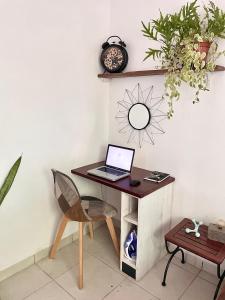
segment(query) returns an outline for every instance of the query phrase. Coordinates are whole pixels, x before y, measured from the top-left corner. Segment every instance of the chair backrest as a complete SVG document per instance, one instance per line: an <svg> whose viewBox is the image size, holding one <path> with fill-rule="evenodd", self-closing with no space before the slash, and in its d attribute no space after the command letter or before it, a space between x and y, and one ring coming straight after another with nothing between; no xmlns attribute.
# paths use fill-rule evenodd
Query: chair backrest
<svg viewBox="0 0 225 300"><path fill-rule="evenodd" d="M75 184L71 178L67 175L59 171L52 169L52 171L54 179L54 188L55 196L62 211L69 219L76 221L82 222L89 221L89 220L88 216L83 208L82 209L81 202L81 198L78 190Z"/></svg>

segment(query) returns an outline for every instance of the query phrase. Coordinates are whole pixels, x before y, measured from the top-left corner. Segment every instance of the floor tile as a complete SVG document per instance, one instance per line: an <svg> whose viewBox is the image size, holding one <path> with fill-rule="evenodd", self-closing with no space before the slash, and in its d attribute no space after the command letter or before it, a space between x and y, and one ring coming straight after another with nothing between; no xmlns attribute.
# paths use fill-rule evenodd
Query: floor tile
<svg viewBox="0 0 225 300"><path fill-rule="evenodd" d="M183 296L182 295L181 300L212 300L214 295L215 289L215 285L208 282L198 277L198 278L194 280L194 281L190 286L185 292Z"/></svg>
<svg viewBox="0 0 225 300"><path fill-rule="evenodd" d="M192 273L196 275L200 272L200 269L186 262L184 263L186 264L182 264L181 261L181 253L177 254L177 256L173 258L172 263L183 269ZM168 255L167 257L167 261L169 259L170 255Z"/></svg>
<svg viewBox="0 0 225 300"><path fill-rule="evenodd" d="M157 300L157 298L151 295L147 292L135 284L129 281L130 280L125 280L117 287L103 299L106 300L119 300L123 299L136 300Z"/></svg>
<svg viewBox="0 0 225 300"><path fill-rule="evenodd" d="M84 288L80 291L77 286L78 275L78 242L74 243L67 246L58 251L55 261L47 258L43 259L36 265L32 266L0 283L0 300L20 300L24 299L29 300L69 300L73 299L80 300L117 300L125 299L134 300L179 300L212 300L218 280L217 276L212 275L189 264L181 264L179 255L174 259L169 269L166 287L162 287L161 283L166 264L170 256L164 258L139 282L134 280L119 270L119 260L115 253L111 238L108 231L107 226L102 226L94 231L94 240L90 240L89 236L84 236ZM52 281L50 277L54 278L57 281Z"/></svg>
<svg viewBox="0 0 225 300"><path fill-rule="evenodd" d="M217 276L215 275L217 274L214 275L205 271L201 271L199 274L199 277L205 280L209 281L209 282L214 284L217 285L219 280Z"/></svg>
<svg viewBox="0 0 225 300"><path fill-rule="evenodd" d="M77 264L78 264L78 258L79 256L77 244L76 246L74 242L69 245L64 247L58 251L57 250L56 258L54 259L50 259L47 257L41 260L37 263L42 270L47 273L50 277L55 278L61 275L67 271L72 267Z"/></svg>
<svg viewBox="0 0 225 300"><path fill-rule="evenodd" d="M118 271L120 270L119 265L119 259L115 251L107 226L102 226L95 230L94 233L94 239L92 240L87 236L84 237L84 249L90 254L101 260L107 264L115 270ZM119 234L117 233L118 238L119 238ZM78 240L76 243L78 244Z"/></svg>
<svg viewBox="0 0 225 300"><path fill-rule="evenodd" d="M93 256L89 255L84 261L84 288L81 290L79 289L77 284L78 280L78 268L74 269L74 267L62 275L58 278L56 280L59 284L75 298L81 300L100 300L111 291L124 280L124 277Z"/></svg>
<svg viewBox="0 0 225 300"><path fill-rule="evenodd" d="M185 290L190 284L196 276L196 275L172 264L170 266L167 277L167 286L163 287L161 284L165 268L167 261L168 260L164 258L154 267L146 274L144 278L136 283L152 294L162 300L176 300L182 295Z"/></svg>
<svg viewBox="0 0 225 300"><path fill-rule="evenodd" d="M30 267L1 282L0 283L0 299L3 300L19 300L24 299L24 298L45 285L52 280L45 273L40 270L38 266L34 265Z"/></svg>
<svg viewBox="0 0 225 300"><path fill-rule="evenodd" d="M24 299L25 300L66 300L70 300L74 299L66 292L54 282L51 282L31 295Z"/></svg>

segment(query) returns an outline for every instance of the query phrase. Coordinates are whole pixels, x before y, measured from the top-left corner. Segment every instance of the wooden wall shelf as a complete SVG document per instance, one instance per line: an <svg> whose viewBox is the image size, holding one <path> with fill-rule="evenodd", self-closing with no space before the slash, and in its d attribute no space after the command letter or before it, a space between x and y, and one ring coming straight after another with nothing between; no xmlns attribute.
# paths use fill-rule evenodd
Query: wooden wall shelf
<svg viewBox="0 0 225 300"><path fill-rule="evenodd" d="M121 73L108 73L98 74L98 77L101 78L106 78L110 79L114 78L131 77L148 76L162 75L166 73L167 73L167 69L154 69L152 70L134 71L127 72ZM225 71L225 67L217 65L214 71L215 72L221 71Z"/></svg>

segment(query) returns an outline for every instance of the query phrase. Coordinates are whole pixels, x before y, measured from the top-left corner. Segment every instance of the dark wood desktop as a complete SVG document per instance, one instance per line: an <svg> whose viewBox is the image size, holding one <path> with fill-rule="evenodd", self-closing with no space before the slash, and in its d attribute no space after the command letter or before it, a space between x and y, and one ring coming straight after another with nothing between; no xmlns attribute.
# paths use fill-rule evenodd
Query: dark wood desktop
<svg viewBox="0 0 225 300"><path fill-rule="evenodd" d="M142 198L167 185L171 183L175 180L173 177L169 177L160 183L157 183L146 180L143 179L149 175L150 171L143 169L135 167L132 168L131 176L129 176L114 182L87 173L87 171L101 166L105 164L104 160L102 162L95 163L71 170L71 173L88 179L99 183L112 188L131 195L138 198ZM134 187L130 186L130 179L136 179L141 181L141 185Z"/></svg>

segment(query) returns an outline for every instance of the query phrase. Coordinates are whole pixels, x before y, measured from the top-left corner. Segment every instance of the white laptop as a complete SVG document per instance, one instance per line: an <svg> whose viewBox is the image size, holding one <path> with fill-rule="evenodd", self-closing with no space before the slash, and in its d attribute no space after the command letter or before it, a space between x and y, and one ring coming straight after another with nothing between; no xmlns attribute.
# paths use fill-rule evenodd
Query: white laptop
<svg viewBox="0 0 225 300"><path fill-rule="evenodd" d="M99 167L91 170L87 171L87 173L100 177L107 179L111 181L116 181L127 176L129 176L132 168L133 161L135 150L136 149L127 148L110 144L109 143L106 156L105 165Z"/></svg>

